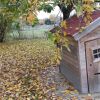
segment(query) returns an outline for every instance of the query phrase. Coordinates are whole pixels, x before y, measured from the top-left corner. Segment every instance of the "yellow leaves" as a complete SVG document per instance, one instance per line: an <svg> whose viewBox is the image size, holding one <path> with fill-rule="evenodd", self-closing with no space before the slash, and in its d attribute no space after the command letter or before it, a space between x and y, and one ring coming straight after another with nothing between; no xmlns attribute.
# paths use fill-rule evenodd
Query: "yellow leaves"
<svg viewBox="0 0 100 100"><path fill-rule="evenodd" d="M41 83L43 76L42 78L39 76L41 71L45 69L46 70L48 65L49 66L56 65L55 61L55 57L56 53L55 51L56 49L53 43L47 40L25 40L21 41L18 41L7 43L0 44L0 63L2 68L1 69L3 77L2 80L0 76L0 82L4 82L3 83L2 89L6 92L4 93L3 92L1 93L2 95L5 94L7 97L6 93L10 92L12 96L13 95L17 95L17 93L20 94L20 97L24 97L28 99L30 98L30 95L34 97L33 93L34 94L41 93L42 95L43 91L43 84ZM43 77L46 78L46 76ZM24 99L19 99L22 100ZM42 68L43 67L45 68Z"/></svg>
<svg viewBox="0 0 100 100"><path fill-rule="evenodd" d="M61 55L58 55L62 53L61 52L62 46L65 46L70 53L69 43L70 44L68 39L67 38L67 32L65 31L64 30L63 35L59 32L61 31L57 31L57 33L55 33L54 42L56 44L57 50L57 56L55 57L57 65L59 65L61 60ZM62 25L65 24L65 20L64 22L63 20Z"/></svg>
<svg viewBox="0 0 100 100"><path fill-rule="evenodd" d="M85 18L83 19L86 24L86 26L90 24L92 21L92 19L91 14L87 14L83 17Z"/></svg>
<svg viewBox="0 0 100 100"><path fill-rule="evenodd" d="M93 7L89 6L91 5L85 4L83 6L83 10L89 13L91 13L93 11Z"/></svg>
<svg viewBox="0 0 100 100"><path fill-rule="evenodd" d="M66 20L65 20L61 22L61 27L65 29L69 28L68 27L68 24Z"/></svg>
<svg viewBox="0 0 100 100"><path fill-rule="evenodd" d="M67 36L67 32L65 31L63 32L64 36Z"/></svg>
<svg viewBox="0 0 100 100"><path fill-rule="evenodd" d="M86 27L81 27L79 31L79 33L83 32L85 28Z"/></svg>
<svg viewBox="0 0 100 100"><path fill-rule="evenodd" d="M57 64L60 65L60 61L61 60L57 59Z"/></svg>
<svg viewBox="0 0 100 100"><path fill-rule="evenodd" d="M93 3L95 1L93 0L83 0L84 3Z"/></svg>
<svg viewBox="0 0 100 100"><path fill-rule="evenodd" d="M65 79L61 80L60 77L63 78L60 76L58 76L59 72L57 67L52 67L55 66L56 66L55 59L58 60L56 59L60 60L56 62L60 63L61 57L60 55L61 49L57 48L56 49L54 45L52 42L45 40L25 40L22 41L17 41L9 43L0 44L0 55L1 55L0 59L0 63L2 63L1 72L2 72L3 78L0 77L0 83L1 81L3 85L2 88L0 84L0 86L3 90L0 95L4 95L5 97L4 100L6 100L5 98L7 98L7 100L24 100L24 99L29 100L56 100L54 99L60 100L64 100L62 95L61 97L56 94L56 93L61 90L57 88L59 88L66 85L65 83ZM68 91L63 92L62 94L71 93L69 89ZM41 67L43 67L44 65L45 69ZM60 84L60 82L62 83L64 84ZM57 76L57 77L55 76L56 74ZM73 89L71 88L70 88L71 90ZM75 92L74 89L73 92ZM51 65L53 64L53 66ZM66 89L65 87L64 89ZM2 98L0 99L2 100ZM13 98L10 98L11 97Z"/></svg>
<svg viewBox="0 0 100 100"><path fill-rule="evenodd" d="M64 28L63 35L65 38L67 36L67 32L66 31L68 27L68 22L65 20L61 22L61 27Z"/></svg>
<svg viewBox="0 0 100 100"><path fill-rule="evenodd" d="M64 91L61 92L67 95L68 94L70 94L70 90L66 90Z"/></svg>
<svg viewBox="0 0 100 100"><path fill-rule="evenodd" d="M83 18L85 19L83 19L85 23L88 21L86 17Z"/></svg>
<svg viewBox="0 0 100 100"><path fill-rule="evenodd" d="M84 0L83 3L84 1L83 8L82 6L84 13L84 19L83 19L86 25L86 26L90 24L92 21L92 13L94 9L93 10L93 5L90 3L94 1L92 0Z"/></svg>
<svg viewBox="0 0 100 100"><path fill-rule="evenodd" d="M78 94L79 93L78 90L74 90L74 93Z"/></svg>
<svg viewBox="0 0 100 100"><path fill-rule="evenodd" d="M54 40L58 42L60 42L60 38L61 40L59 32L55 33L55 35Z"/></svg>
<svg viewBox="0 0 100 100"><path fill-rule="evenodd" d="M10 100L14 100L11 98L7 99Z"/></svg>
<svg viewBox="0 0 100 100"><path fill-rule="evenodd" d="M20 89L21 84L17 84L17 85L12 86L8 88L8 90L13 91L19 91Z"/></svg>
<svg viewBox="0 0 100 100"><path fill-rule="evenodd" d="M27 100L32 100L29 98L27 98Z"/></svg>
<svg viewBox="0 0 100 100"><path fill-rule="evenodd" d="M63 46L65 46L70 53L71 51L69 47L70 41L66 38L68 37L63 37Z"/></svg>
<svg viewBox="0 0 100 100"><path fill-rule="evenodd" d="M56 52L57 54L55 56L55 60L57 65L60 65L60 62L62 58L61 57L61 49L60 48L56 48Z"/></svg>

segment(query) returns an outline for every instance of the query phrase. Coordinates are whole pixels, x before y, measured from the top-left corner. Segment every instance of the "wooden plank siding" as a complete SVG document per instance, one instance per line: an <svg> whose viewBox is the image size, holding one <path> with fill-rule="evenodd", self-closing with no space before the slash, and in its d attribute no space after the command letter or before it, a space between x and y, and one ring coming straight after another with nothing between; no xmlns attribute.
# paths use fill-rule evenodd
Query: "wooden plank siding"
<svg viewBox="0 0 100 100"><path fill-rule="evenodd" d="M88 68L87 63L87 56L89 56L89 53L86 54L85 50L86 52L86 43L90 41L97 40L99 37L100 39L100 26L99 26L85 36L81 38L78 42L79 42L78 47L79 45L79 53L80 65L81 79L80 77L81 81L81 93L88 93L89 91L88 81L87 70L87 66ZM93 46L95 45L91 46L94 48L98 45Z"/></svg>
<svg viewBox="0 0 100 100"><path fill-rule="evenodd" d="M60 71L66 78L67 80L68 78L69 82L71 82L76 89L80 91L81 89L80 77L80 73L78 71L74 70L73 69L70 64L67 63L63 61L63 63L62 61L60 67Z"/></svg>
<svg viewBox="0 0 100 100"><path fill-rule="evenodd" d="M68 51L66 47L62 47L62 60L60 66L60 72L72 83L74 87L80 91L81 87L80 78L80 71L79 67L80 69L79 65L78 50L78 45L76 41L74 39L73 43L74 41L74 45L70 45L71 52Z"/></svg>

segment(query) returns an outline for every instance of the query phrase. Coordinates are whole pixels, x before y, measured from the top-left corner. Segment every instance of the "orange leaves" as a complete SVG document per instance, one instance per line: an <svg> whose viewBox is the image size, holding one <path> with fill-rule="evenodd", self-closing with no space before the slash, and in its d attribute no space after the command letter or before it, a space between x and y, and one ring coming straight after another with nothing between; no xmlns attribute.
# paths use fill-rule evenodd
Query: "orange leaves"
<svg viewBox="0 0 100 100"><path fill-rule="evenodd" d="M32 25L32 24L35 19L36 18L32 12L30 12L27 17L27 22Z"/></svg>

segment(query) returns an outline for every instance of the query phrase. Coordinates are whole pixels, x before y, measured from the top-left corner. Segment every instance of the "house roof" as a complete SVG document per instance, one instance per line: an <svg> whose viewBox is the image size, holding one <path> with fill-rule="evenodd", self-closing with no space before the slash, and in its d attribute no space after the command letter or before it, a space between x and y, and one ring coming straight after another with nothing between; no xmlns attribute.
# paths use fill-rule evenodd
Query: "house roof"
<svg viewBox="0 0 100 100"><path fill-rule="evenodd" d="M67 35L75 36L75 34L79 33L80 27L85 27L86 26L83 20L82 16L78 17L76 15L74 16L69 19L68 20L69 28L66 30L65 31L69 34ZM98 18L100 17L100 10L97 10L93 12L92 15L93 22ZM99 20L98 24L100 22Z"/></svg>

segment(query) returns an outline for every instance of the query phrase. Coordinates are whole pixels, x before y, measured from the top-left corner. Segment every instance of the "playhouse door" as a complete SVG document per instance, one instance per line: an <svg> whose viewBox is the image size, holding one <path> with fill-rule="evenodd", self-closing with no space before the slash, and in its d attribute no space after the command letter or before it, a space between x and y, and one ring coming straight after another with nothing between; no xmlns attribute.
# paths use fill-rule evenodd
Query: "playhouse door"
<svg viewBox="0 0 100 100"><path fill-rule="evenodd" d="M96 92L100 92L100 39L96 39L88 42L86 42L86 53L87 67L87 71L88 85L89 89L88 87L90 93Z"/></svg>

